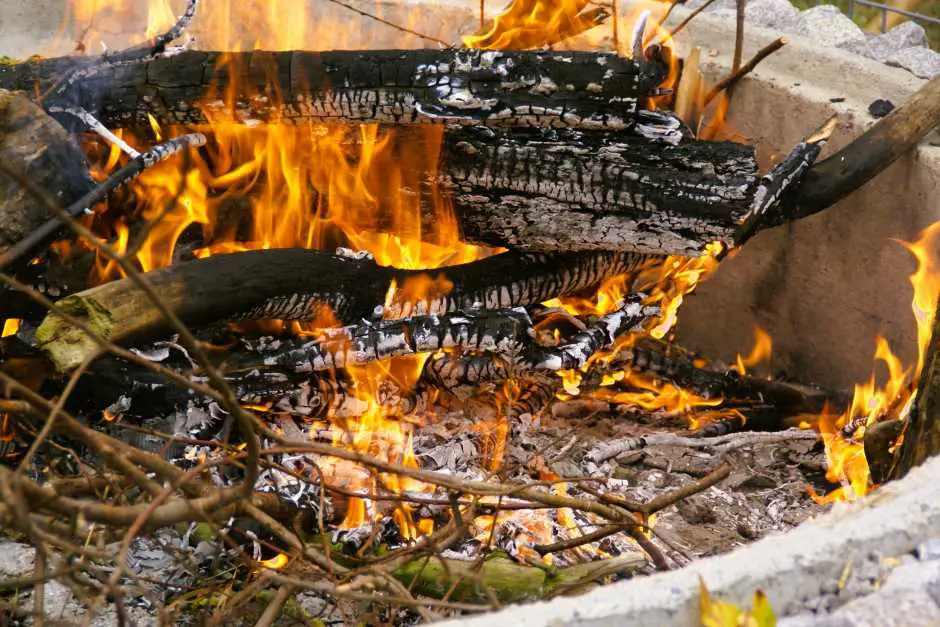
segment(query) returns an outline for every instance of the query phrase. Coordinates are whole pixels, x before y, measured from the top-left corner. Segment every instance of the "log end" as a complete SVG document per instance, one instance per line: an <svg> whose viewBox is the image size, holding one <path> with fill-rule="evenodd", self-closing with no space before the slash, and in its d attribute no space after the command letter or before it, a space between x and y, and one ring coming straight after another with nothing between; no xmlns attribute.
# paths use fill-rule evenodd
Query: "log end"
<svg viewBox="0 0 940 627"><path fill-rule="evenodd" d="M71 371L81 365L84 361L100 355L102 351L89 335L82 330L51 312L43 321L36 331L36 339L40 348L51 360L58 371L63 373ZM59 309L86 324L95 334L109 339L114 328L114 319L110 312L93 298L80 296L71 296L55 303Z"/></svg>

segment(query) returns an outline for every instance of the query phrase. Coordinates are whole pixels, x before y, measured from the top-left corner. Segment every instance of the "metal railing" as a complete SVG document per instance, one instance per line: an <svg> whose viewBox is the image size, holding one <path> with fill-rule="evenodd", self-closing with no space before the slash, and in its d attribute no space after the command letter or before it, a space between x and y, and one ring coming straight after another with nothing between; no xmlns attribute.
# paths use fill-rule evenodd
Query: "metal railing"
<svg viewBox="0 0 940 627"><path fill-rule="evenodd" d="M894 7L888 4L874 0L847 0L847 5L843 10L849 17L854 19L855 15L856 6L860 6L872 8L880 11L880 29L882 33L888 31L888 16L893 13L910 19L923 25L931 25L940 26L940 18L927 15L915 11L911 11L900 8ZM816 0L816 5L827 4L835 4L830 0ZM939 0L926 0L932 2Z"/></svg>

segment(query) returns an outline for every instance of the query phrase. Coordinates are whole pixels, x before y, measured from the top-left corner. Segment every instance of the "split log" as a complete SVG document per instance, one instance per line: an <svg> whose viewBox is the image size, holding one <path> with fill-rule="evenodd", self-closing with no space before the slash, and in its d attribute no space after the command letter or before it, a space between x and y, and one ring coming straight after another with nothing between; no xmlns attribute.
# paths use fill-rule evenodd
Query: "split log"
<svg viewBox="0 0 940 627"><path fill-rule="evenodd" d="M903 442L896 452L894 466L888 475L892 478L904 477L912 468L921 464L930 457L940 454L940 315L935 314L931 340L928 348L913 404L903 428Z"/></svg>
<svg viewBox="0 0 940 627"><path fill-rule="evenodd" d="M94 187L84 156L63 128L40 108L23 96L0 89L0 158L3 162L16 164L23 174L63 205L71 203ZM14 180L0 170L0 254L35 230L49 217L49 211Z"/></svg>
<svg viewBox="0 0 940 627"><path fill-rule="evenodd" d="M206 112L198 105L208 97L207 111L217 115L232 106L235 119L285 123L318 122L384 122L388 123L457 122L536 126L573 126L620 129L629 127L641 100L651 95L666 76L667 65L652 48L652 58L634 62L609 53L585 52L516 52L467 49L393 51L259 52L232 53L188 51L114 64L107 58L67 57L0 66L0 88L41 93L67 79L68 87L56 96L67 103L83 107L108 126L149 128L148 113L162 124L205 124ZM213 98L235 91L235 102L227 104Z"/></svg>
<svg viewBox="0 0 940 627"><path fill-rule="evenodd" d="M735 143L684 140L675 145L653 142L644 137L624 133L590 132L565 129L504 131L479 127L448 128L444 136L441 170L444 188L450 190L463 235L467 240L531 251L588 250L622 250L699 256L710 241L733 242L740 220L751 210L758 184L755 148Z"/></svg>
<svg viewBox="0 0 940 627"><path fill-rule="evenodd" d="M382 267L367 259L353 259L310 250L282 249L237 253L184 263L148 273L147 278L166 304L184 323L196 326L230 318L312 320L329 310L342 322L373 318L378 310L385 318L526 306L596 286L604 279L657 262L661 257L628 253L577 253L550 255L506 253L480 261L425 271ZM140 288L128 278L83 291L57 302L64 311L86 322L98 334L118 343L143 341L169 331L165 321ZM99 355L99 348L84 332L51 313L37 330L37 341L59 370L71 370L90 355ZM409 281L428 280L442 287L416 300L408 296ZM393 282L402 288L387 299Z"/></svg>

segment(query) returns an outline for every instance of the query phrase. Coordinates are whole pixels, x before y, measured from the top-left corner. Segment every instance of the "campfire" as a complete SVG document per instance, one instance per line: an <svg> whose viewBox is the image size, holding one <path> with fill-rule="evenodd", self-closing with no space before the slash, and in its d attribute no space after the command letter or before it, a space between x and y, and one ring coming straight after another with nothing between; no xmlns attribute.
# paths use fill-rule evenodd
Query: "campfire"
<svg viewBox="0 0 940 627"><path fill-rule="evenodd" d="M94 53L128 14L122 2L72 2L80 33L74 55L0 64L0 412L2 423L0 517L12 540L33 548L33 570L5 583L4 617L41 619L49 591L64 585L88 611L114 611L122 622L181 616L190 622L406 624L551 597L674 568L798 525L833 502L857 499L924 459L922 397L933 373L932 332L939 290L936 224L905 245L918 264L912 282L920 354L907 365L879 338L874 359L885 367L850 393L772 377L773 340L760 327L732 365L683 349L676 336L683 300L756 234L823 211L899 158L938 122L938 80L833 157L819 159L838 120L807 120L806 138L763 173L755 150L723 120L738 80L786 42L779 39L714 86L700 73L698 54L679 59L664 20L676 3L519 0L448 42L383 17L382 11L333 0L356 25L321 23L278 13L268 3L152 3L148 28L131 46ZM257 20L259 38L247 49L228 31L232 23ZM373 26L396 34L398 48L373 50L367 32Z"/></svg>

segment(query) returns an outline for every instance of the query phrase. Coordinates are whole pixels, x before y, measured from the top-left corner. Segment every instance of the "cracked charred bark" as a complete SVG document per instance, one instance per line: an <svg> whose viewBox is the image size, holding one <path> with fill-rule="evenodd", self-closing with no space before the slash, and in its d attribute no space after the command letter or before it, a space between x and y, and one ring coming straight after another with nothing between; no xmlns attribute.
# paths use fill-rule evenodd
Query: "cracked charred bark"
<svg viewBox="0 0 940 627"><path fill-rule="evenodd" d="M751 208L758 179L754 147L731 143L683 140L674 146L631 134L567 130L514 130L510 132L478 127L449 128L444 136L442 176L450 192L465 239L527 251L624 250L699 256L710 241L732 242L739 222Z"/></svg>
<svg viewBox="0 0 940 627"><path fill-rule="evenodd" d="M640 100L652 94L666 75L666 64L659 58L638 63L603 52L516 52L452 49L441 50L241 52L237 53L186 51L123 63L111 63L108 58L67 57L0 66L0 88L42 93L57 84L57 98L85 108L108 126L149 128L148 113L162 124L205 124L206 112L198 105L208 97L207 108L218 113L231 107L237 119L290 123L307 122L463 122L541 126L555 125L603 128L627 128ZM235 103L224 103L214 94L227 94L234 89Z"/></svg>
<svg viewBox="0 0 940 627"><path fill-rule="evenodd" d="M146 277L170 309L187 325L200 325L230 318L312 320L329 310L343 323L374 317L378 310L388 319L478 309L499 309L526 306L596 286L606 278L659 261L662 257L632 253L596 252L548 255L508 253L465 264L429 270L404 270L376 265L372 260L348 258L304 249L276 249L215 256L147 273ZM132 280L124 279L95 287L57 302L60 308L90 325L99 334L117 343L147 340L168 330L164 318ZM99 355L99 347L83 332L52 313L37 330L37 341L61 371L72 369L90 355ZM408 297L408 281L429 277L443 288L418 300ZM393 280L400 289L388 297Z"/></svg>

